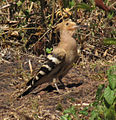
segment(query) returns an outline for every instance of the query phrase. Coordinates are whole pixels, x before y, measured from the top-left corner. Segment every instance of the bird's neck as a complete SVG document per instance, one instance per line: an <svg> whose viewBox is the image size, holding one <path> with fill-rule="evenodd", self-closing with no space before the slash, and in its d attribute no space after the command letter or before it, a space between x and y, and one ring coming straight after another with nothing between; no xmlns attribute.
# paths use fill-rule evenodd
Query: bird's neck
<svg viewBox="0 0 116 120"><path fill-rule="evenodd" d="M65 42L65 44L70 44L68 43L75 44L76 44L76 40L72 37L73 33L68 31L62 31L60 34L60 39L61 41L59 42Z"/></svg>
<svg viewBox="0 0 116 120"><path fill-rule="evenodd" d="M69 33L69 31L62 31L60 34L60 40L61 40L59 44L59 47L64 47L65 50L65 48L68 49L75 49L77 47L76 42L76 40L72 37L73 33Z"/></svg>

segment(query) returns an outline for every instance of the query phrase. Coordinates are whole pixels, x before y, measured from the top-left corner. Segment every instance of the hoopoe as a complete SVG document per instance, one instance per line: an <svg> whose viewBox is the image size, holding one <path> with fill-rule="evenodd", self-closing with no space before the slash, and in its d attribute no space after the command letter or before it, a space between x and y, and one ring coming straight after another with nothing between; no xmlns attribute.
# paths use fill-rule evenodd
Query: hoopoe
<svg viewBox="0 0 116 120"><path fill-rule="evenodd" d="M74 33L77 27L75 22L70 21L72 20L66 20L68 21L63 21L63 22L58 24L56 27L60 32L60 41L57 47L54 48L52 54L51 54L46 57L46 61L44 65L41 66L41 67L35 76L30 80L26 83L27 89L19 97L25 96L26 95L36 88L37 86L47 82L47 83L58 80L63 84L62 80L61 82L62 76L63 78L72 67L74 62L76 62L78 58L77 52L77 48L76 41L72 36ZM56 83L55 82L55 86L58 91L60 91L59 90Z"/></svg>

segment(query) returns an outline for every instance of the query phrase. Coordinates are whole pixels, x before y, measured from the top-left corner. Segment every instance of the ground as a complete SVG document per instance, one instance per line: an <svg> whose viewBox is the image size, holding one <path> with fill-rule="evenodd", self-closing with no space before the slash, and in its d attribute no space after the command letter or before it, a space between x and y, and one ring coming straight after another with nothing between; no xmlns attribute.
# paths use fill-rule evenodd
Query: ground
<svg viewBox="0 0 116 120"><path fill-rule="evenodd" d="M76 110L76 114L80 120L88 120L93 109L91 105L96 99L96 92L99 85L104 84L107 86L108 82L107 75L107 71L111 66L116 65L116 15L116 4L115 0L104 0L104 4L111 9L107 10L103 10L103 4L96 5L92 2L84 0L83 1L79 0L74 4L74 0L67 1L71 3L66 5L65 4L65 0L61 1L62 0L46 0L3 0L0 5L0 91L0 120L59 120L63 114L64 110L65 110L74 106ZM59 84L58 85L60 92L58 94L53 83L50 85L46 83L40 86L35 90L28 95L19 99L16 98L22 93L25 88L26 83L40 67L44 60L43 56L51 52L54 45L57 45L59 41L59 34L57 30L55 30L57 24L66 19L71 19L77 24L81 26L77 29L76 33L73 37L77 40L78 53L80 57L79 60L62 80L66 86L65 89ZM88 107L88 115L80 114L80 111L86 107ZM76 119L71 116L72 120Z"/></svg>
<svg viewBox="0 0 116 120"><path fill-rule="evenodd" d="M63 111L73 105L77 108L78 111L84 107L84 104L86 104L85 106L91 103L95 100L96 91L98 86L103 83L107 84L107 78L106 73L108 69L111 65L115 64L115 55L112 60L106 61L99 60L92 62L94 61L88 62L83 62L81 61L78 65L74 65L74 66L63 79L63 81L66 87L64 90L60 84L59 87L61 94L57 93L56 89L55 89L54 85L44 84L40 86L35 90L31 93L23 98L17 99L17 96L22 92L26 82L29 78L28 79L30 73L29 64L29 60L32 61L32 68L35 69L40 63L40 57L38 57L31 55L23 54L11 51L9 48L9 53L11 52L14 57L15 55L14 59L11 57L12 58L7 61L3 59L1 60L0 65L0 90L1 88L0 97L0 116L1 116L0 120L39 120L37 119L44 120L59 120L62 115L63 115ZM84 116L85 119L88 119L89 116ZM20 58L17 57L20 56Z"/></svg>

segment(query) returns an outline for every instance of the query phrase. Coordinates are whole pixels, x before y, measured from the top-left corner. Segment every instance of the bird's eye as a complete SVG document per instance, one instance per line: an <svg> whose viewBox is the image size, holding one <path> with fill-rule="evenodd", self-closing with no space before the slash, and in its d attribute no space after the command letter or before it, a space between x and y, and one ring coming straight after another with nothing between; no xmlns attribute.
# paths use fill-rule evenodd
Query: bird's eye
<svg viewBox="0 0 116 120"><path fill-rule="evenodd" d="M70 23L66 23L67 27L69 24Z"/></svg>

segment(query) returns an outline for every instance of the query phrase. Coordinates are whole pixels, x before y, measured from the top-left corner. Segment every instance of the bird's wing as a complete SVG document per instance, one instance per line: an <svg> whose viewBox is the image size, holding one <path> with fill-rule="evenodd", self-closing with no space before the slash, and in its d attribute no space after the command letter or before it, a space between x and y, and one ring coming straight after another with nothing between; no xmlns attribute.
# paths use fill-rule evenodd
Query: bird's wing
<svg viewBox="0 0 116 120"><path fill-rule="evenodd" d="M58 73L63 66L64 62L65 64L65 60L66 52L62 49L56 48L53 52L53 53L47 56L46 59L45 64L41 66L41 67L34 77L28 81L26 85L27 87L25 91L25 92L22 93L19 97L27 95L29 93L39 85L41 85L43 83L52 81L53 78L57 76Z"/></svg>

